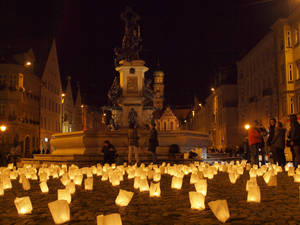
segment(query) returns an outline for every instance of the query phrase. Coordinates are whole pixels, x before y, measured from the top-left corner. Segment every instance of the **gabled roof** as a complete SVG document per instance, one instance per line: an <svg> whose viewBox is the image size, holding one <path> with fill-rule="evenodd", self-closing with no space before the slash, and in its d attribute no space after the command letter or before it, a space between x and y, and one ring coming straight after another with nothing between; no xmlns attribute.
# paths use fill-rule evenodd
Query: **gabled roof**
<svg viewBox="0 0 300 225"><path fill-rule="evenodd" d="M190 108L186 108L184 109L173 109L173 112L177 118L177 119L182 120L187 119L188 116L191 111L191 110Z"/></svg>
<svg viewBox="0 0 300 225"><path fill-rule="evenodd" d="M168 117L176 117L176 116L173 112L170 107L167 107L164 111L161 116L161 118Z"/></svg>

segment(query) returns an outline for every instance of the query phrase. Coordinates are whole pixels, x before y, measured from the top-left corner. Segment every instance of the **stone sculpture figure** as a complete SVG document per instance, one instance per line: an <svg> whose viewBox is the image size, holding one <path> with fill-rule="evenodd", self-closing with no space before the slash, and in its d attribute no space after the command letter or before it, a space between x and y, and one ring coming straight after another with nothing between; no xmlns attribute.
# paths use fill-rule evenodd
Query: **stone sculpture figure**
<svg viewBox="0 0 300 225"><path fill-rule="evenodd" d="M143 91L144 99L143 105L146 106L151 106L153 105L153 101L155 93L154 92L152 88L151 87L151 80L149 79L145 79L145 83Z"/></svg>
<svg viewBox="0 0 300 225"><path fill-rule="evenodd" d="M113 83L109 91L108 92L108 97L113 106L117 106L118 104L118 100L121 95L121 89L119 80L118 76L115 76Z"/></svg>
<svg viewBox="0 0 300 225"><path fill-rule="evenodd" d="M125 11L121 15L121 19L124 21L125 25L125 30L124 35L122 40L122 44L121 48L116 48L114 49L115 55L115 63L116 67L118 65L120 60L125 60L129 62L133 60L139 59L139 54L142 48L141 44L142 38L141 40L140 28L139 24L137 22L140 18L131 8L127 7Z"/></svg>
<svg viewBox="0 0 300 225"><path fill-rule="evenodd" d="M132 108L131 109L128 114L128 122L129 126L132 126L137 124L137 118L138 116L136 111Z"/></svg>

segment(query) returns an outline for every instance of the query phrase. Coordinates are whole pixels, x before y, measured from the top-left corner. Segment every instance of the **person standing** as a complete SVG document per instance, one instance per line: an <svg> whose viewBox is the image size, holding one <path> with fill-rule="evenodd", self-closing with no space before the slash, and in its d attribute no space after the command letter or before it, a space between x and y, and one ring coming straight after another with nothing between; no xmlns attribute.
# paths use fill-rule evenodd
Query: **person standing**
<svg viewBox="0 0 300 225"><path fill-rule="evenodd" d="M104 154L104 164L107 163L111 164L115 162L116 149L115 148L107 139L105 142L104 140L104 145L102 149L102 151Z"/></svg>
<svg viewBox="0 0 300 225"><path fill-rule="evenodd" d="M272 157L274 161L274 151L277 151L274 149L272 149L272 141L275 134L276 120L277 119L273 118L271 120L270 118L269 125L270 123L269 129L269 133L268 131L269 135L267 141L267 153L270 157L270 153L272 153Z"/></svg>
<svg viewBox="0 0 300 225"><path fill-rule="evenodd" d="M290 115L290 132L289 136L291 149L293 149L294 153L294 159L295 157L294 163L296 168L300 163L300 125L297 120L297 116L294 114L292 115Z"/></svg>
<svg viewBox="0 0 300 225"><path fill-rule="evenodd" d="M156 162L157 160L156 149L159 145L158 140L158 136L157 131L155 127L155 124L154 123L150 125L150 129L152 130L150 130L149 145L148 149L152 154L152 158L153 162Z"/></svg>
<svg viewBox="0 0 300 225"><path fill-rule="evenodd" d="M128 142L129 146L128 157L128 163L130 164L132 161L132 155L134 151L135 159L135 160L138 164L139 160L138 152L139 144L139 140L137 128L135 124L130 124L128 131Z"/></svg>
<svg viewBox="0 0 300 225"><path fill-rule="evenodd" d="M274 163L278 163L278 165L283 166L286 164L285 156L284 152L285 144L285 136L286 130L283 126L281 122L278 122L278 124L275 130L274 136L273 136L271 144Z"/></svg>
<svg viewBox="0 0 300 225"><path fill-rule="evenodd" d="M250 151L250 160L251 164L258 164L259 149L261 146L262 138L263 140L259 127L259 123L256 119L254 122L254 126L249 128L248 133L248 140Z"/></svg>

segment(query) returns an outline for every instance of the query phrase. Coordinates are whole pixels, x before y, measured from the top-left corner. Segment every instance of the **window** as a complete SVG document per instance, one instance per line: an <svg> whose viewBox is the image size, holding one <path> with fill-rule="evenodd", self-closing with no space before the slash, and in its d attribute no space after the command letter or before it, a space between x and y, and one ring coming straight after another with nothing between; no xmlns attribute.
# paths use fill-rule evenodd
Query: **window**
<svg viewBox="0 0 300 225"><path fill-rule="evenodd" d="M1 104L0 105L0 116L5 116L6 106L7 105Z"/></svg>
<svg viewBox="0 0 300 225"><path fill-rule="evenodd" d="M129 73L131 74L135 74L135 69L134 68L130 68Z"/></svg>
<svg viewBox="0 0 300 225"><path fill-rule="evenodd" d="M171 122L170 125L170 129L173 130L174 129L173 124L173 122Z"/></svg>
<svg viewBox="0 0 300 225"><path fill-rule="evenodd" d="M295 66L296 71L295 72L296 76L296 80L299 80L300 79L298 66Z"/></svg>
<svg viewBox="0 0 300 225"><path fill-rule="evenodd" d="M291 32L289 31L287 31L287 48L290 48L291 46Z"/></svg>
<svg viewBox="0 0 300 225"><path fill-rule="evenodd" d="M288 75L288 79L289 81L293 81L293 64L289 64L288 67L288 72L289 70Z"/></svg>
<svg viewBox="0 0 300 225"><path fill-rule="evenodd" d="M291 98L290 101L290 113L293 114L294 114L294 107L293 98Z"/></svg>
<svg viewBox="0 0 300 225"><path fill-rule="evenodd" d="M164 129L163 127L164 131L166 131L167 127L167 125L165 121L164 124Z"/></svg>

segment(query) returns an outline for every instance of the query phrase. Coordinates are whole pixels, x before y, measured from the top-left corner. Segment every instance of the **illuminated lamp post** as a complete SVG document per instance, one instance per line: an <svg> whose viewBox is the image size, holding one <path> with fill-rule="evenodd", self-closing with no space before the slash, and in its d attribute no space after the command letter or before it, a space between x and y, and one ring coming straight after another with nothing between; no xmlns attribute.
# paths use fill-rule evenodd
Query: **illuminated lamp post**
<svg viewBox="0 0 300 225"><path fill-rule="evenodd" d="M1 147L2 149L0 150L4 151L4 134L7 129L7 126L6 125L2 125L0 126L1 136Z"/></svg>
<svg viewBox="0 0 300 225"><path fill-rule="evenodd" d="M64 102L66 94L64 93L62 93L61 96L61 101L62 107L61 114L62 112L61 119L61 131L63 134L63 130L64 118Z"/></svg>
<svg viewBox="0 0 300 225"><path fill-rule="evenodd" d="M82 104L81 106L82 112L82 124L83 130L86 130L87 129L86 118L86 109L85 105Z"/></svg>

